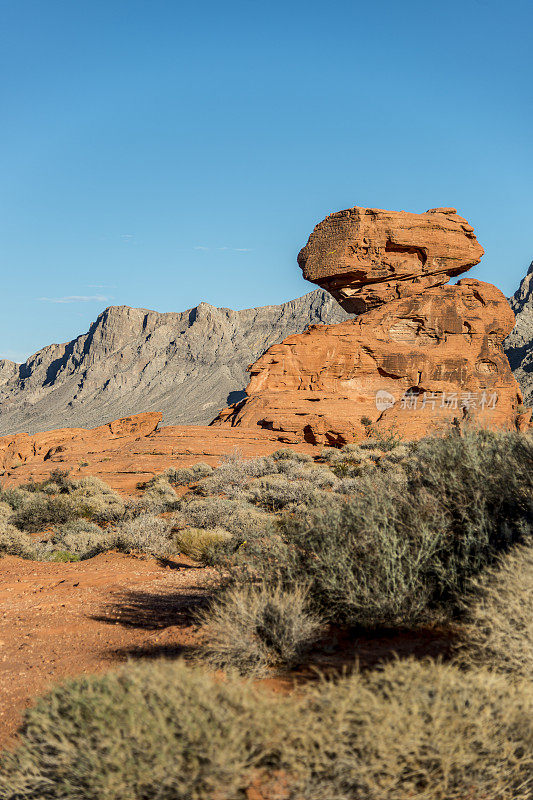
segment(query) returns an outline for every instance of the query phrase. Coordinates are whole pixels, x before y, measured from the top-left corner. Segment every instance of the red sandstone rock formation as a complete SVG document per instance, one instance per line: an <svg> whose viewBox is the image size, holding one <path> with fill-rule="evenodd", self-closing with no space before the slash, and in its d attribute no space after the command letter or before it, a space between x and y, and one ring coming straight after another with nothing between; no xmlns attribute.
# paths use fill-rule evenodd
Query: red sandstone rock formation
<svg viewBox="0 0 533 800"><path fill-rule="evenodd" d="M477 241L472 227L452 208L437 208L421 214L355 207L332 214L316 226L310 236L307 244L297 256L305 278L329 291L346 311L357 314L397 298L420 293L428 288L445 284L450 278L466 271L479 262L484 251Z"/></svg>
<svg viewBox="0 0 533 800"><path fill-rule="evenodd" d="M502 293L492 285L466 278L454 286L441 285L479 261L483 252L467 222L452 209L437 209L420 215L355 208L332 215L317 226L298 258L306 276L328 289L347 309L370 308L356 319L336 325L315 326L270 348L250 369L251 377L245 401L222 412L213 424L265 428L290 437L299 436L311 443L341 444L363 438L375 429L394 430L411 439L467 419L492 427L513 428L527 421L519 412L522 397L501 344L514 325L514 315Z"/></svg>
<svg viewBox="0 0 533 800"><path fill-rule="evenodd" d="M236 452L246 458L268 455L280 447L279 435L257 427L253 430L238 428L212 428L205 426L177 426L157 427L162 417L158 411L127 417L93 429L65 428L32 435L22 434L0 437L0 480L4 485L43 480L55 469L69 470L73 478L89 475L100 477L113 487L127 492L133 490L137 483L164 471L168 467L182 467L202 460L215 466L222 456ZM298 437L289 438L285 433L283 438L302 452L314 453L315 449Z"/></svg>

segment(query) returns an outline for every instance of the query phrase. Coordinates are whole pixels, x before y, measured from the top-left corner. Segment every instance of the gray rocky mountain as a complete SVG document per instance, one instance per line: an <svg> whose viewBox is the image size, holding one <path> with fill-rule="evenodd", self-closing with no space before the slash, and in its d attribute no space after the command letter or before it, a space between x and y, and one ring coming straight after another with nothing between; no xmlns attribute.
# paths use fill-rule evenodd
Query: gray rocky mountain
<svg viewBox="0 0 533 800"><path fill-rule="evenodd" d="M524 404L529 407L533 404L533 262L532 262L516 293L510 299L510 303L516 316L516 321L514 329L505 341L504 345L512 370L522 389L524 397Z"/></svg>
<svg viewBox="0 0 533 800"><path fill-rule="evenodd" d="M246 370L269 346L305 329L310 324L337 323L350 317L327 292L318 289L298 299L278 305L235 311L203 303L185 312L163 313L124 306L110 307L100 314L87 333L66 344L53 344L43 348L21 365L0 359L0 435L19 432L31 433L63 427L93 427L129 414L154 410L163 412L163 424L205 424L211 421L223 407L241 398L248 381Z"/></svg>

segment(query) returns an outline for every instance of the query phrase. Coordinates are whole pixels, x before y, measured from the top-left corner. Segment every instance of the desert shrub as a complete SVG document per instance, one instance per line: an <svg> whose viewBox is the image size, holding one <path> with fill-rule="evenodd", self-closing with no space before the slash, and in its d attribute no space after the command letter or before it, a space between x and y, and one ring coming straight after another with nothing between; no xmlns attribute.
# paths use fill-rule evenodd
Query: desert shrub
<svg viewBox="0 0 533 800"><path fill-rule="evenodd" d="M18 487L10 487L0 489L0 501L8 504L14 512L19 509L30 499L31 495L28 491Z"/></svg>
<svg viewBox="0 0 533 800"><path fill-rule="evenodd" d="M485 670L462 671L450 665L409 660L389 663L383 669L354 675L335 684L322 682L311 694L310 701L300 715L294 714L286 742L285 757L294 764L293 774L299 773L292 797L307 800L403 800L410 797L425 800L529 800L533 795L533 688L531 683L516 683Z"/></svg>
<svg viewBox="0 0 533 800"><path fill-rule="evenodd" d="M167 511L171 511L179 507L179 500L176 494L168 480L161 475L146 484L146 489L140 498L136 501L137 509L137 513L150 513L155 514Z"/></svg>
<svg viewBox="0 0 533 800"><path fill-rule="evenodd" d="M279 587L261 586L232 587L215 600L199 617L202 626L203 644L200 656L214 668L235 668L242 674L262 674L272 667L291 667L300 661L303 655L317 639L323 626L320 617L308 610L308 598L304 588L284 590Z"/></svg>
<svg viewBox="0 0 533 800"><path fill-rule="evenodd" d="M50 472L49 478L46 482L51 482L59 486L60 491L69 492L72 488L73 483L70 477L70 471L67 469L56 468Z"/></svg>
<svg viewBox="0 0 533 800"><path fill-rule="evenodd" d="M160 800L230 800L253 795L298 800L461 800L530 800L533 793L533 688L531 682L515 680L484 670L460 670L453 666L410 660L389 662L384 668L330 682L322 681L314 688L289 697L267 694L230 675L223 681L178 662L132 663L102 676L80 677L54 689L26 712L17 750L5 752L0 761L0 796L5 800L145 800L156 797ZM280 795L257 791L278 774L285 777Z"/></svg>
<svg viewBox="0 0 533 800"><path fill-rule="evenodd" d="M232 534L221 528L215 528L209 530L198 528L186 528L178 532L174 537L176 548L179 552L195 560L209 564L215 563L218 560L217 555L218 552L224 553L229 552L227 548L234 540Z"/></svg>
<svg viewBox="0 0 533 800"><path fill-rule="evenodd" d="M518 433L494 432L487 430L471 430L461 436L453 435L423 440L412 451L412 457L406 464L408 468L411 494L422 488L438 498L447 515L450 535L459 542L476 540L480 542L481 552L471 555L474 560L486 560L486 546L483 541L488 541L490 548L498 551L531 536L533 529L533 438Z"/></svg>
<svg viewBox="0 0 533 800"><path fill-rule="evenodd" d="M209 476L198 483L196 490L197 494L208 495L225 494L231 497L242 495L249 478L244 469L244 463L234 462L227 462L222 464Z"/></svg>
<svg viewBox="0 0 533 800"><path fill-rule="evenodd" d="M171 485L180 486L200 480L210 475L213 471L213 467L202 462L197 462L190 467L178 468L169 468L163 472L161 477L165 478Z"/></svg>
<svg viewBox="0 0 533 800"><path fill-rule="evenodd" d="M269 456L248 460L229 459L223 462L205 479L199 482L195 492L203 495L224 494L229 497L242 498L245 494L248 483L255 478L278 473L280 462Z"/></svg>
<svg viewBox="0 0 533 800"><path fill-rule="evenodd" d="M0 557L4 555L12 555L28 559L32 559L36 557L36 546L29 535L19 530L5 521L5 519L0 519Z"/></svg>
<svg viewBox="0 0 533 800"><path fill-rule="evenodd" d="M61 487L56 483L52 481L48 481L42 485L42 489L36 488L36 484L32 490L33 491L41 491L49 495L53 495L61 493ZM28 492L30 489L28 484Z"/></svg>
<svg viewBox="0 0 533 800"><path fill-rule="evenodd" d="M292 481L280 473L279 475L271 475L252 481L249 488L249 494L250 500L269 511L274 512L291 507L310 504L319 493L314 483L307 481Z"/></svg>
<svg viewBox="0 0 533 800"><path fill-rule="evenodd" d="M445 521L438 505L430 495L408 498L385 478L378 475L367 481L359 480L357 496L345 498L330 494L306 508L281 518L281 530L287 553L270 564L274 574L268 579L275 584L280 579L286 586L293 582L308 581L312 605L332 621L366 626L399 625L415 624L427 619L429 606L437 591L443 592L446 584L455 584L457 576L439 570L439 556L446 532Z"/></svg>
<svg viewBox="0 0 533 800"><path fill-rule="evenodd" d="M316 493L303 500L307 505L282 516L280 523L286 551L282 558L267 558L264 566L258 565L258 553L246 547L238 556L254 562L244 574L261 574L264 580L289 586L294 581L310 581L310 596L315 608L331 620L367 626L386 625L409 625L456 613L470 578L492 563L499 552L530 535L533 499L531 469L533 448L524 436L478 432L463 438L455 436L422 442L403 463L374 470L354 480L348 498L334 493ZM265 501L277 508L281 504L271 490ZM288 486L281 503L298 487L298 483Z"/></svg>
<svg viewBox="0 0 533 800"><path fill-rule="evenodd" d="M115 549L128 553L137 551L160 557L169 556L175 552L175 546L171 533L171 525L169 521L153 514L144 514L133 519L122 522L110 533L110 545Z"/></svg>
<svg viewBox="0 0 533 800"><path fill-rule="evenodd" d="M210 497L203 499L184 500L180 505L180 513L188 524L195 527L209 529L221 527L238 537L241 541L269 533L273 524L271 516L265 512L244 501L220 497Z"/></svg>
<svg viewBox="0 0 533 800"><path fill-rule="evenodd" d="M48 545L51 551L51 557L54 552L66 552L81 560L90 558L111 548L113 542L110 536L97 525L85 519L72 521L61 526L54 534Z"/></svg>
<svg viewBox="0 0 533 800"><path fill-rule="evenodd" d="M337 484L338 480L334 472L328 466L322 465L315 465L312 461L310 464L286 459L278 462L278 474L284 477L291 481L301 481L307 484L311 484L317 488L331 488ZM278 476L270 476L275 478Z"/></svg>
<svg viewBox="0 0 533 800"><path fill-rule="evenodd" d="M457 659L465 666L486 665L495 670L521 675L533 681L533 546L515 548L500 559L496 567L488 570L472 581L470 598L467 604L467 618Z"/></svg>
<svg viewBox="0 0 533 800"><path fill-rule="evenodd" d="M13 510L8 503L4 501L0 501L0 520L7 520L12 514Z"/></svg>
<svg viewBox="0 0 533 800"><path fill-rule="evenodd" d="M74 481L67 478L68 473L56 472L51 474L56 477L39 484L34 484L31 489L11 489L3 490L0 499L9 504L14 510L11 522L21 529L30 532L38 532L49 526L56 526L81 517L86 517L101 522L117 520L124 514L124 505L119 495L98 478L87 477Z"/></svg>
<svg viewBox="0 0 533 800"><path fill-rule="evenodd" d="M233 800L244 795L245 787L251 784L251 772L266 763L279 738L271 704L242 681L217 681L202 670L191 670L179 662L156 661L144 664L131 664L102 676L76 678L54 689L27 712L22 730L20 747L14 753L6 753L0 766L0 796L5 800L80 800L145 800L156 797L160 800Z"/></svg>
<svg viewBox="0 0 533 800"><path fill-rule="evenodd" d="M79 505L69 495L48 496L42 493L29 493L28 497L20 507L15 510L11 519L13 524L21 530L29 532L38 532L50 526L60 525L84 514L84 508Z"/></svg>
<svg viewBox="0 0 533 800"><path fill-rule="evenodd" d="M99 522L115 521L121 518L124 513L124 504L120 496L101 480L91 476L87 476L71 483L71 491L69 496L79 510L79 516L84 516Z"/></svg>
<svg viewBox="0 0 533 800"><path fill-rule="evenodd" d="M312 455L301 453L289 448L280 448L273 453L271 457L274 461L280 462L285 461L291 461L299 463L307 463L312 462Z"/></svg>

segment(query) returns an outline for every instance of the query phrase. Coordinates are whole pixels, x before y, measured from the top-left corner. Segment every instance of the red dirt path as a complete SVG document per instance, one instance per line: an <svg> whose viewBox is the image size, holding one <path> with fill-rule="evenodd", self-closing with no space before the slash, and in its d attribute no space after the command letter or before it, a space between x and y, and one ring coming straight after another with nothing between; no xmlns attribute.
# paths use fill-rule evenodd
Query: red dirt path
<svg viewBox="0 0 533 800"><path fill-rule="evenodd" d="M27 561L13 557L0 558L0 749L12 742L23 711L35 697L64 677L104 670L132 656L178 655L195 641L189 610L205 596L205 586L214 573L210 570L198 567L184 557L164 565L153 559L107 553L83 562L57 564Z"/></svg>

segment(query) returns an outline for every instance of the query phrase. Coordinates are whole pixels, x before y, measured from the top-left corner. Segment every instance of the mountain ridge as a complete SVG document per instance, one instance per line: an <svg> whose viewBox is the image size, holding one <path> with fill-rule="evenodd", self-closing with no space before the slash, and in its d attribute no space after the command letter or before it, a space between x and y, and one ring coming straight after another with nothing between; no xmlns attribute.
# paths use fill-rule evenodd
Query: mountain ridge
<svg viewBox="0 0 533 800"><path fill-rule="evenodd" d="M110 306L100 313L87 332L65 343L46 345L21 364L7 360L0 360L0 435L21 432L31 433L62 427L92 427L129 414L153 410L163 411L165 424L206 424L227 404L240 398L248 381L246 367L255 360L271 345L313 324L336 323L350 317L324 290L317 290L285 303L237 311L216 307L204 302L182 312L160 312L123 306Z"/></svg>
<svg viewBox="0 0 533 800"><path fill-rule="evenodd" d="M509 300L516 317L515 327L503 344L512 369L522 389L525 406L533 406L533 260L527 272L514 295Z"/></svg>

